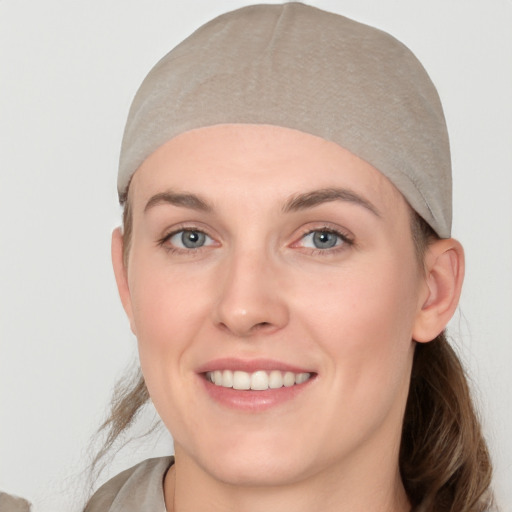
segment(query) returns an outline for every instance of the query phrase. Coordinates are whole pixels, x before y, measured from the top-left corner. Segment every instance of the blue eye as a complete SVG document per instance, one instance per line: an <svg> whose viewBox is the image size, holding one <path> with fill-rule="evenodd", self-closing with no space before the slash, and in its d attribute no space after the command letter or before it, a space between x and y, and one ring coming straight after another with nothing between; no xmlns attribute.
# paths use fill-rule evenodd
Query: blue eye
<svg viewBox="0 0 512 512"><path fill-rule="evenodd" d="M212 245L213 241L209 236L202 232L197 230L181 230L169 236L168 240L174 247L182 249L195 249L200 248L204 246Z"/></svg>
<svg viewBox="0 0 512 512"><path fill-rule="evenodd" d="M304 247L318 249L331 249L338 246L342 245L346 240L346 238L340 234L333 231L321 230L317 230L306 234L302 239L302 246Z"/></svg>

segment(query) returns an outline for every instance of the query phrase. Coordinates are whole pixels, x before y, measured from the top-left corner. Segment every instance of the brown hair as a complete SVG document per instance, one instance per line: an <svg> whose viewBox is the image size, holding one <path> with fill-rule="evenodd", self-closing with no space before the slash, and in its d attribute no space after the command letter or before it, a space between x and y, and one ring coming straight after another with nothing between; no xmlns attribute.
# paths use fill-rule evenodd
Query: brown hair
<svg viewBox="0 0 512 512"><path fill-rule="evenodd" d="M416 343L409 393L404 417L399 459L401 477L414 512L489 512L493 504L491 486L492 466L478 417L472 401L467 378L459 359L447 340L446 335L442 333L429 343ZM94 469L112 448L117 438L130 426L150 398L140 368L130 380L124 379L116 386L111 404L110 414L99 430L107 433L106 441L92 463ZM419 264L423 266L423 256L430 243L437 238L431 227L413 211L411 217L412 235ZM124 228L124 260L127 264L131 240L132 218L129 201L124 198L123 224Z"/></svg>

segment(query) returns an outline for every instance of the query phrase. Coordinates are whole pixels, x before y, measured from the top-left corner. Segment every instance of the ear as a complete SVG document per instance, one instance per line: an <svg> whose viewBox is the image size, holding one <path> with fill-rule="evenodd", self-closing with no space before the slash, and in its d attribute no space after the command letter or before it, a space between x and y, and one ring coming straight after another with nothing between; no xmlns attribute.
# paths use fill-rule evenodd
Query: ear
<svg viewBox="0 0 512 512"><path fill-rule="evenodd" d="M430 245L425 256L425 291L421 299L420 308L417 314L413 330L413 339L419 342L427 342L432 340L443 331L454 313L459 301L464 275L464 252L460 243L453 239L441 239Z"/></svg>
<svg viewBox="0 0 512 512"><path fill-rule="evenodd" d="M118 290L123 307L130 322L130 326L133 333L136 334L133 318L133 314L130 291L128 283L128 277L127 270L124 259L123 250L124 246L122 230L119 226L112 232L111 250L111 254L114 273Z"/></svg>

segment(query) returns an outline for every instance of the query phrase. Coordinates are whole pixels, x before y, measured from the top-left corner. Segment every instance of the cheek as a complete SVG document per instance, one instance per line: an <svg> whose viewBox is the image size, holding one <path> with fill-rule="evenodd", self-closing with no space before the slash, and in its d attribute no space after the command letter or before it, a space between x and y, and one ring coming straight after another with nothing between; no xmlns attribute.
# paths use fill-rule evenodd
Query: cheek
<svg viewBox="0 0 512 512"><path fill-rule="evenodd" d="M300 294L308 300L302 307L302 316L309 319L309 327L313 339L319 340L328 356L333 372L337 377L336 385L340 387L340 396L351 396L358 407L370 397L376 399L389 391L390 397L408 382L413 349L412 334L417 302L417 273L414 265L402 265L390 258L379 264L355 266L332 276L327 287L320 287L313 282L309 283L309 293Z"/></svg>
<svg viewBox="0 0 512 512"><path fill-rule="evenodd" d="M137 337L141 367L153 400L158 402L161 394L165 395L176 386L169 385L181 376L181 364L187 349L187 340L193 339L195 331L198 327L197 310L201 307L200 300L199 287L184 285L179 275L164 266L160 266L150 258L135 252L132 257L129 273L129 283L132 303L133 321Z"/></svg>
<svg viewBox="0 0 512 512"><path fill-rule="evenodd" d="M409 324L415 313L418 296L418 281L416 269L411 264L396 262L390 257L387 261L361 263L332 271L326 274L324 279L315 275L308 279L303 278L299 281L302 291L298 294L301 300L296 305L304 304L303 311L314 311L315 315L319 315L319 323L339 333L348 330L363 333L378 327L386 332L395 330L400 331Z"/></svg>
<svg viewBox="0 0 512 512"><path fill-rule="evenodd" d="M199 428L196 424L197 418L192 414L195 397L193 393L182 391L193 389L190 384L191 374L185 370L190 367L190 353L191 341L198 337L197 333L201 325L199 319L205 312L204 294L199 286L190 286L190 280L183 279L183 273L173 272L163 266L148 263L149 259L133 257L130 278L133 314L137 337L140 364L152 402L167 428L180 439L180 434L190 428Z"/></svg>
<svg viewBox="0 0 512 512"><path fill-rule="evenodd" d="M184 275L179 270L168 265L161 265L158 261L142 256L133 258L129 274L129 282L134 320L139 342L152 344L156 350L163 350L177 344L169 342L183 338L184 331L193 329L195 324L192 319L197 309L201 307L202 297L202 290L200 286L191 285L191 278L186 279Z"/></svg>

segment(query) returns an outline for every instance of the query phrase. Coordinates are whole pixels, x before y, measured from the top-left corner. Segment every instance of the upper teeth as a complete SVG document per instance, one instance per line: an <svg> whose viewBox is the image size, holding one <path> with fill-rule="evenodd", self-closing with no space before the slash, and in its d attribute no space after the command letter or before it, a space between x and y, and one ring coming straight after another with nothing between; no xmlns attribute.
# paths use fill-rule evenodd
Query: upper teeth
<svg viewBox="0 0 512 512"><path fill-rule="evenodd" d="M276 370L268 372L261 370L251 373L243 371L219 370L206 373L206 378L215 385L240 390L262 390L282 388L283 386L288 387L305 382L311 377L311 373L303 373L283 372Z"/></svg>

